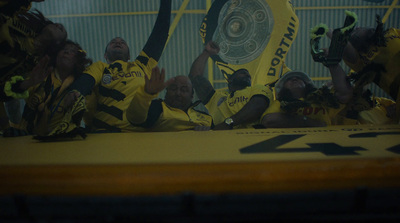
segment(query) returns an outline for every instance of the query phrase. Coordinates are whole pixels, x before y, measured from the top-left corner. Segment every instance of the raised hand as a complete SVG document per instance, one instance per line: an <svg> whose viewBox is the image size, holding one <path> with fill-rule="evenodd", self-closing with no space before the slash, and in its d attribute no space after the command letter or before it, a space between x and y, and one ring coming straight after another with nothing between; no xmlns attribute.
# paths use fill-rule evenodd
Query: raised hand
<svg viewBox="0 0 400 223"><path fill-rule="evenodd" d="M77 100L81 94L78 91L74 90L75 91L71 91L66 94L64 98L64 106L65 108L69 108L73 106L73 105Z"/></svg>
<svg viewBox="0 0 400 223"><path fill-rule="evenodd" d="M161 73L158 66L157 66L152 69L152 72L150 80L146 75L145 78L145 84L144 89L146 93L151 94L156 94L162 91L163 90L172 83L173 83L174 79L175 78L172 78L165 82L165 70L166 69L162 68Z"/></svg>
<svg viewBox="0 0 400 223"><path fill-rule="evenodd" d="M46 55L39 62L33 69L29 75L28 74L28 78L21 83L20 87L22 90L26 90L31 87L36 85L44 81L49 74L53 71L53 67L49 66L50 57Z"/></svg>
<svg viewBox="0 0 400 223"><path fill-rule="evenodd" d="M219 53L220 49L217 43L211 40L208 42L207 43L205 47L205 52L206 50L209 54L210 55L215 55Z"/></svg>

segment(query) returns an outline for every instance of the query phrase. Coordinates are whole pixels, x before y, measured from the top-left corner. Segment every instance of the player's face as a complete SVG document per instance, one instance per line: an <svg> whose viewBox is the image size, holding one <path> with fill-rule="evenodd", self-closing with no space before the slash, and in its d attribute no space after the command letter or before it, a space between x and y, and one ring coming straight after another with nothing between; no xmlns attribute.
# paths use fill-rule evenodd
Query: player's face
<svg viewBox="0 0 400 223"><path fill-rule="evenodd" d="M247 87L251 86L251 76L248 71L243 69L244 70L240 70L234 73L232 77L230 78L229 82L231 85L232 86L239 89L243 89Z"/></svg>
<svg viewBox="0 0 400 223"><path fill-rule="evenodd" d="M113 39L108 43L106 52L105 56L108 61L112 62L116 60L120 60L127 61L130 59L129 53L129 49L128 45L125 40L119 37Z"/></svg>
<svg viewBox="0 0 400 223"><path fill-rule="evenodd" d="M63 49L58 52L57 57L57 67L69 68L73 68L75 65L77 61L77 56L79 49L78 47L72 44L67 44Z"/></svg>
<svg viewBox="0 0 400 223"><path fill-rule="evenodd" d="M165 98L165 103L170 106L176 108L183 110L187 110L191 104L192 102L193 96L193 92L192 85L189 78L188 78L184 76L178 76L177 78L176 76L174 83L173 83L167 87L167 90Z"/></svg>
<svg viewBox="0 0 400 223"><path fill-rule="evenodd" d="M305 87L305 83L301 78L294 76L292 77L287 80L286 81L283 86L285 88L290 89L288 90L299 89L304 89Z"/></svg>

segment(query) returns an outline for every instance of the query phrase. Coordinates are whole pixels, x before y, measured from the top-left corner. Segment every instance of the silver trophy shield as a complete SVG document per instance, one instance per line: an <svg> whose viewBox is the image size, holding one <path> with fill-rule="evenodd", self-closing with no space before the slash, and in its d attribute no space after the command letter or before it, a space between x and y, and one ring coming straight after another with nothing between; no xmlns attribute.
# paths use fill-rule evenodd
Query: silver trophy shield
<svg viewBox="0 0 400 223"><path fill-rule="evenodd" d="M236 65L245 64L252 61L262 54L269 41L273 29L274 21L271 8L265 0L231 0L224 5L219 14L218 21L218 25L212 39L220 45L220 53L218 54L223 61L227 63Z"/></svg>

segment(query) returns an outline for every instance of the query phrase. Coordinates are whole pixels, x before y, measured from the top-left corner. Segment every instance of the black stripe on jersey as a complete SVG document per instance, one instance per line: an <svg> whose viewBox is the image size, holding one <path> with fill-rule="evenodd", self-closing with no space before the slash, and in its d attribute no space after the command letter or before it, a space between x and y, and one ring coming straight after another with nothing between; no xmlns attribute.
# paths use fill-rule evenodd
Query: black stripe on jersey
<svg viewBox="0 0 400 223"><path fill-rule="evenodd" d="M110 97L114 99L114 100L121 101L125 99L126 95L122 93L115 89L111 89L104 87L100 85L99 86L99 94L105 97Z"/></svg>
<svg viewBox="0 0 400 223"><path fill-rule="evenodd" d="M147 118L145 122L141 124L137 125L138 126L145 128L149 128L153 127L155 123L156 123L163 111L162 104L163 100L161 99L155 99L154 101L153 99L149 108Z"/></svg>
<svg viewBox="0 0 400 223"><path fill-rule="evenodd" d="M105 129L109 132L121 132L121 129L110 125L96 118L93 118L93 124L96 129Z"/></svg>
<svg viewBox="0 0 400 223"><path fill-rule="evenodd" d="M137 63L136 65L143 71L143 72L145 76L147 72L145 70L141 65L142 64Z"/></svg>
<svg viewBox="0 0 400 223"><path fill-rule="evenodd" d="M109 106L102 104L97 104L97 110L101 111L113 116L118 119L121 120L123 119L123 111L120 109L114 106Z"/></svg>
<svg viewBox="0 0 400 223"><path fill-rule="evenodd" d="M140 56L139 55L136 59L140 62L146 66L147 66L149 59L148 57Z"/></svg>
<svg viewBox="0 0 400 223"><path fill-rule="evenodd" d="M213 90L209 92L209 93L202 103L205 105L207 104L216 92L217 91Z"/></svg>
<svg viewBox="0 0 400 223"><path fill-rule="evenodd" d="M397 96L398 96L400 85L400 75L398 74L394 81L391 83L390 88L390 96L396 101L398 100Z"/></svg>
<svg viewBox="0 0 400 223"><path fill-rule="evenodd" d="M194 102L194 104L193 102L191 106L193 109L194 110L200 113L210 116L208 113L194 108L197 106L201 103L201 100L198 100Z"/></svg>

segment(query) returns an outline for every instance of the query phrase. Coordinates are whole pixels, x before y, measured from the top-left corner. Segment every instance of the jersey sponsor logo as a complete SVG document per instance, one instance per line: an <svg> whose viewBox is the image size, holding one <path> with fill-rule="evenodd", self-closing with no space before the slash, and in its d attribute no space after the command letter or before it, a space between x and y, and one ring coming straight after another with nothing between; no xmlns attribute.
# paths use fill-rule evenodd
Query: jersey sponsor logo
<svg viewBox="0 0 400 223"><path fill-rule="evenodd" d="M234 100L229 102L229 106L233 106L238 103L247 103L249 99L249 98L245 96L241 96L239 97L235 97Z"/></svg>
<svg viewBox="0 0 400 223"><path fill-rule="evenodd" d="M140 78L144 77L144 73L140 71L131 71L127 73L125 73L122 69L121 64L117 63L116 64L112 64L109 68L105 68L103 72L102 84L107 85L114 81L118 80L122 78L135 78L139 77ZM122 81L122 82L125 86L127 83L127 81Z"/></svg>
<svg viewBox="0 0 400 223"><path fill-rule="evenodd" d="M322 107L304 107L304 108L299 110L299 113L303 113L302 114L307 116L308 115L317 115L321 114L325 115L326 113L326 109Z"/></svg>
<svg viewBox="0 0 400 223"><path fill-rule="evenodd" d="M119 72L115 74L112 78L112 81L118 80L122 78L136 78L140 77L138 78L144 77L144 74L140 71L132 71L128 73L123 72Z"/></svg>

